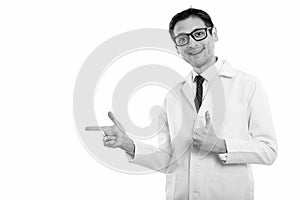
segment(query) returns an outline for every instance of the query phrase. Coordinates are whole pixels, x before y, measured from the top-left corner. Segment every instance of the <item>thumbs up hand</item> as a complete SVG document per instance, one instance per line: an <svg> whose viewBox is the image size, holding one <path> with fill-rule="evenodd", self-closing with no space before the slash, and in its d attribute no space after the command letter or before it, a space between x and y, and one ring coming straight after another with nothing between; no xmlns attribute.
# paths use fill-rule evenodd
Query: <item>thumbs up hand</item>
<svg viewBox="0 0 300 200"><path fill-rule="evenodd" d="M192 138L193 141L192 142L193 148L198 151L202 150L205 151L218 153L222 153L226 152L225 141L225 140L220 139L217 137L211 124L211 117L208 111L206 111L205 115L205 119L206 123L204 128L200 128L196 129L194 134Z"/></svg>

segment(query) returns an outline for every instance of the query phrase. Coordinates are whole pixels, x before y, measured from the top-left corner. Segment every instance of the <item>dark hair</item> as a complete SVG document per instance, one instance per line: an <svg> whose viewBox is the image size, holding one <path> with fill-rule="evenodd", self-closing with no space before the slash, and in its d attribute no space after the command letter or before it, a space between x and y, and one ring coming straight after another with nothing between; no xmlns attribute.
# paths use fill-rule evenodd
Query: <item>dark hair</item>
<svg viewBox="0 0 300 200"><path fill-rule="evenodd" d="M204 21L205 25L208 27L214 27L214 25L210 17L205 11L193 8L190 8L176 14L171 20L169 24L169 32L172 38L174 37L174 28L177 22L183 20L184 20L190 17L197 17ZM212 29L209 30L210 34L212 34Z"/></svg>

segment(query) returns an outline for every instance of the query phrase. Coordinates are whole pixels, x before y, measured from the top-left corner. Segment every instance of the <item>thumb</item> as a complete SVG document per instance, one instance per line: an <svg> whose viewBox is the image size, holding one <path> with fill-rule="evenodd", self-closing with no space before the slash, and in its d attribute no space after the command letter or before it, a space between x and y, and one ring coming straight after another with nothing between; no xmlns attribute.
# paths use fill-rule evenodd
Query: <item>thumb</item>
<svg viewBox="0 0 300 200"><path fill-rule="evenodd" d="M211 125L211 117L209 113L209 111L206 111L205 115L206 123L205 128L209 129Z"/></svg>
<svg viewBox="0 0 300 200"><path fill-rule="evenodd" d="M121 130L124 132L125 132L125 130L121 123L117 120L111 111L109 111L108 114L108 116L112 121L115 125L116 126Z"/></svg>

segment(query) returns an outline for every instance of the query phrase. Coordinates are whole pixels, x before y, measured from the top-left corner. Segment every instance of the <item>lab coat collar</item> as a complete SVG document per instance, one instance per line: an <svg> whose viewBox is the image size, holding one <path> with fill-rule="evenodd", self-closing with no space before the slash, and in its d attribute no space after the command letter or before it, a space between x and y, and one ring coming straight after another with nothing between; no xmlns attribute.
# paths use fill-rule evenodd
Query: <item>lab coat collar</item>
<svg viewBox="0 0 300 200"><path fill-rule="evenodd" d="M211 82L217 73L220 76L224 76L226 77L233 78L236 74L237 73L235 69L231 67L231 64L226 60L222 60L218 59L215 64L214 64L211 66L206 70L200 74L206 81ZM199 75L193 70L192 70L186 79L189 83L194 80L195 76Z"/></svg>
<svg viewBox="0 0 300 200"><path fill-rule="evenodd" d="M227 60L222 60L221 62L221 66L219 72L219 76L223 76L227 77L232 78L235 76L236 76L237 72L231 65Z"/></svg>
<svg viewBox="0 0 300 200"><path fill-rule="evenodd" d="M232 78L237 74L237 71L233 68L231 66L229 62L225 60L220 60L219 58L217 62L202 73L201 74L210 84L215 77L218 73L219 78L221 76ZM183 83L182 90L184 94L185 95L194 111L196 112L196 110L194 102L194 95L192 90L191 83L196 75L198 74L192 70L186 78L186 81Z"/></svg>

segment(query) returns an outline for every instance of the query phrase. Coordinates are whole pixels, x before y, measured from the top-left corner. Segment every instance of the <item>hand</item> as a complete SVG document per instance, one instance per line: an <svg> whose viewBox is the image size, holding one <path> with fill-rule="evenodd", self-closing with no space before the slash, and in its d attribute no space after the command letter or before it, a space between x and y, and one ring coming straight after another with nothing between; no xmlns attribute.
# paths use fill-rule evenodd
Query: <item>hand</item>
<svg viewBox="0 0 300 200"><path fill-rule="evenodd" d="M199 128L195 130L195 133L192 138L193 142L192 141L193 147L194 149L198 151L202 150L205 151L219 153L225 153L226 151L225 140L217 138L212 126L211 125L211 119L210 115L208 111L206 111L205 116L205 118L206 124L204 128Z"/></svg>
<svg viewBox="0 0 300 200"><path fill-rule="evenodd" d="M130 154L131 155L133 154L134 146L134 144L132 140L126 135L125 130L121 123L116 119L112 113L113 112L109 112L108 115L114 124L113 126L87 127L86 128L87 131L103 131L104 133L103 142L104 146L112 148L120 148L124 150Z"/></svg>

